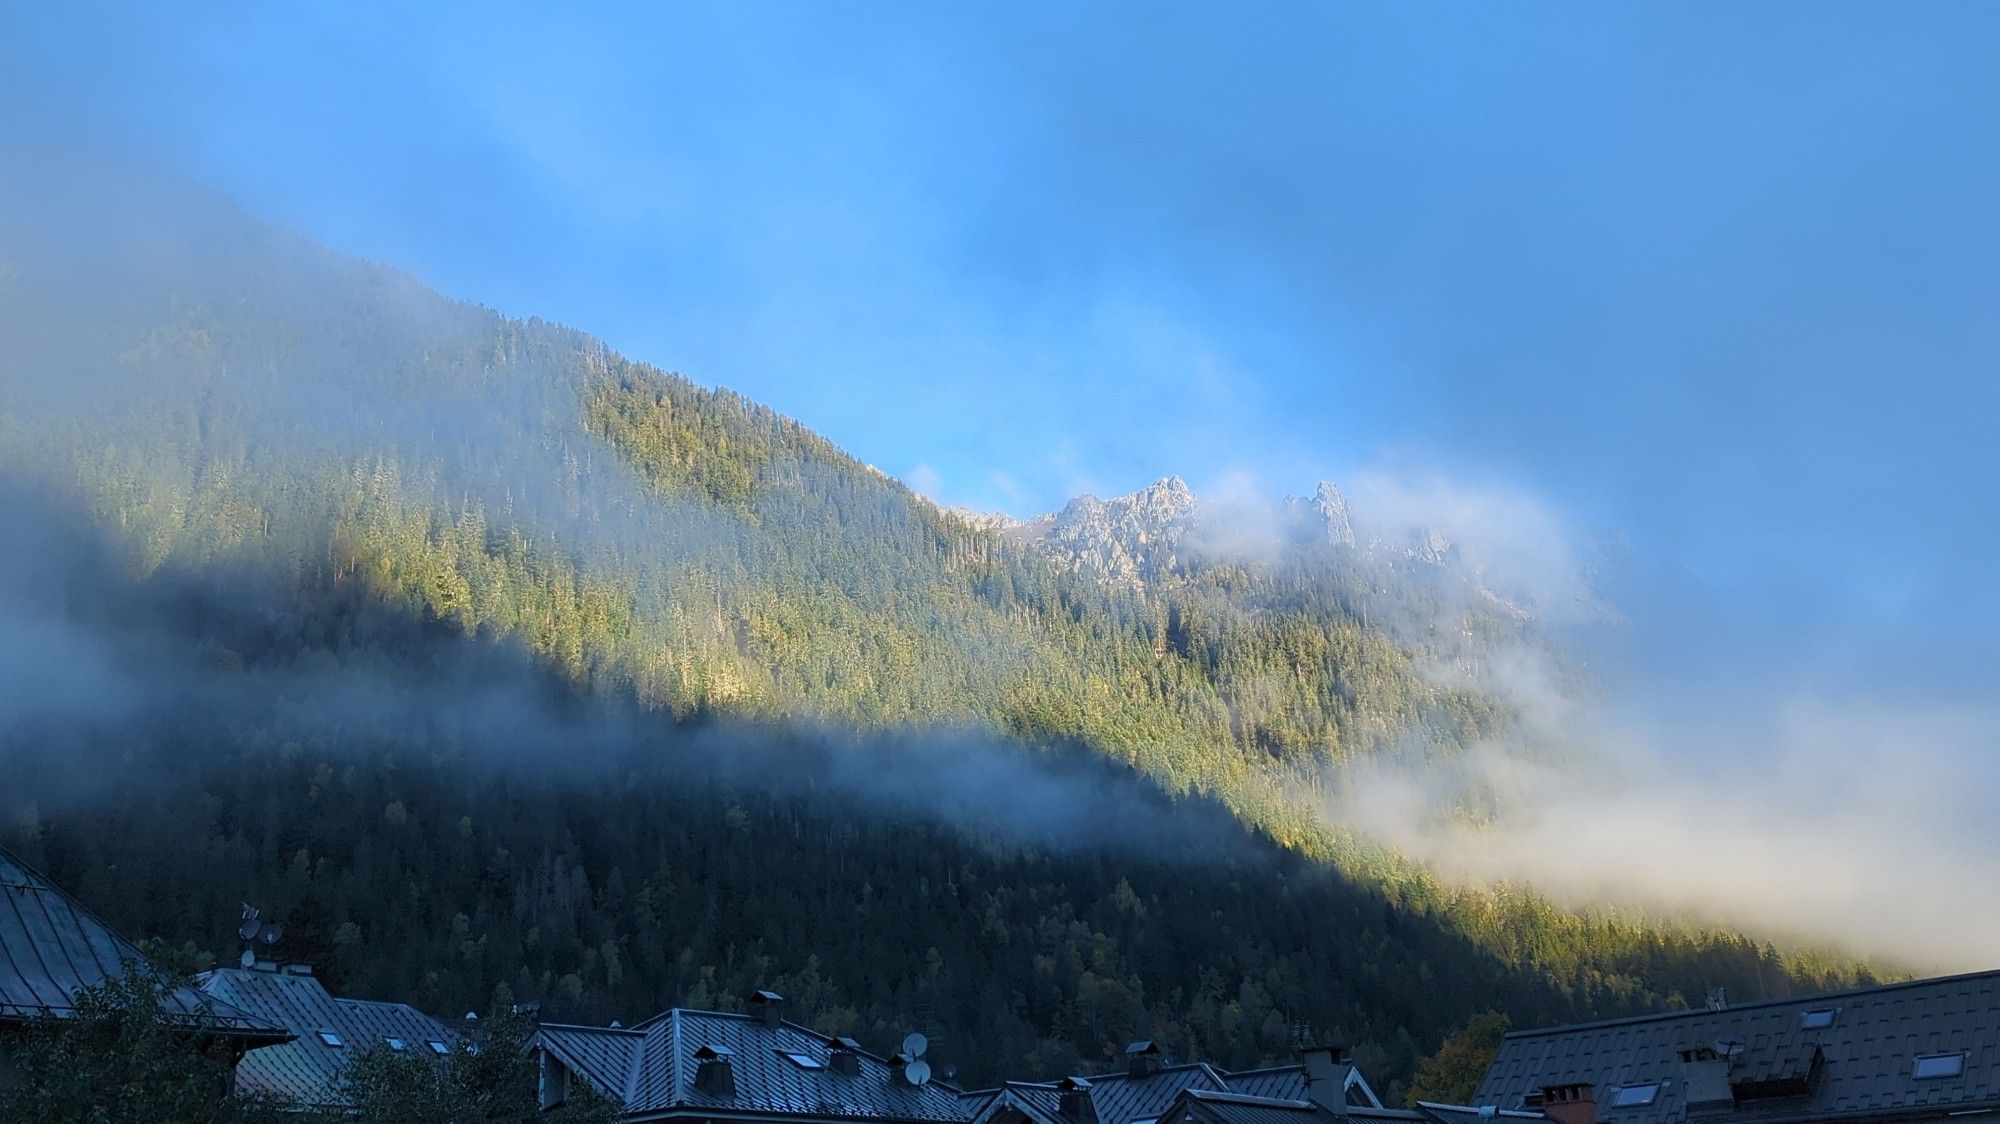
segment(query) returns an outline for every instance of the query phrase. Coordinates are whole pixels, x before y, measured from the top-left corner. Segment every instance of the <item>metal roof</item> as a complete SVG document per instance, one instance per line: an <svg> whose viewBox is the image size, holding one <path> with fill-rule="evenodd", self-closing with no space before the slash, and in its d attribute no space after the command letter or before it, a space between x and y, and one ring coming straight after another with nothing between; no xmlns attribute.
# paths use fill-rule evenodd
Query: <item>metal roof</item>
<svg viewBox="0 0 2000 1124"><path fill-rule="evenodd" d="M1414 1109L1392 1109L1376 1106L1349 1106L1344 1114L1337 1114L1301 1098L1269 1097L1232 1092L1189 1088L1161 1115L1161 1124L1340 1124L1343 1120L1352 1124L1464 1124L1465 1117L1478 1118L1477 1110L1426 1104Z"/></svg>
<svg viewBox="0 0 2000 1124"><path fill-rule="evenodd" d="M309 975L258 969L220 969L203 975L198 982L202 990L250 1013L291 1029L296 1040L248 1054L237 1068L237 1087L245 1092L277 1095L310 1107L341 1107L348 1102L341 1088L345 1069L359 1053L397 1038L407 1051L437 1056L430 1043L439 1042L449 1049L457 1045L458 1034L443 1022L404 1004L339 998L329 994L319 980ZM333 1033L340 1045L330 1045L320 1037L322 1031Z"/></svg>
<svg viewBox="0 0 2000 1124"><path fill-rule="evenodd" d="M1143 1075L1120 1072L1088 1077L1091 1099L1100 1124L1128 1124L1132 1121L1156 1119L1169 1108L1185 1089L1223 1091L1228 1089L1224 1075L1203 1062L1184 1065L1165 1066Z"/></svg>
<svg viewBox="0 0 2000 1124"><path fill-rule="evenodd" d="M959 1123L970 1119L982 1103L937 1080L916 1088L897 1080L887 1060L858 1051L859 1073L846 1075L831 1066L829 1037L787 1020L769 1026L761 1016L673 1009L629 1029L543 1025L534 1043L600 1092L619 1102L628 1120L677 1115L781 1117ZM697 1051L705 1047L727 1052L733 1076L734 1094L719 1095L696 1089ZM789 1059L795 1053L818 1064L810 1069Z"/></svg>
<svg viewBox="0 0 2000 1124"><path fill-rule="evenodd" d="M0 848L0 1022L23 1021L43 1014L66 1017L74 1013L74 995L81 989L138 970L163 978L134 946L44 876L5 850ZM283 1028L186 986L164 997L168 1016L193 1029L242 1038L253 1044L282 1042L287 1036Z"/></svg>
<svg viewBox="0 0 2000 1124"><path fill-rule="evenodd" d="M1593 1087L1597 1118L1610 1124L1659 1124L1708 1115L1704 1103L1690 1110L1683 1050L1710 1050L1723 1060L1713 1063L1739 1091L1763 1082L1768 1089L1811 1075L1811 1093L1736 1103L1725 1087L1713 1112L1719 1118L1777 1121L2000 1110L2000 970L1733 1007L1693 1010L1508 1034L1475 1099L1476 1104L1520 1108L1526 1095L1548 1085L1583 1084ZM1918 1056L1963 1054L1961 1073L1920 1080L1912 1074ZM1657 1083L1650 1103L1617 1106L1617 1091ZM1833 1010L1828 1024L1808 1026L1807 1012Z"/></svg>
<svg viewBox="0 0 2000 1124"><path fill-rule="evenodd" d="M1306 1083L1303 1065L1291 1065L1232 1073L1200 1062L1160 1067L1136 1076L1128 1070L1085 1076L1099 1124L1131 1124L1160 1118L1187 1091L1305 1102ZM1006 1103L1032 1117L1041 1116L1059 1120L1055 1082L1011 1082L1000 1090L1012 1094ZM1357 1069L1349 1067L1345 1085L1348 1103L1357 1108L1381 1108L1381 1103ZM983 1101L975 1124L991 1117L1002 1104L997 1101Z"/></svg>
<svg viewBox="0 0 2000 1124"><path fill-rule="evenodd" d="M999 1089L991 1092L987 1099L977 1103L971 1116L971 1124L985 1124L1013 1110L1035 1124L1067 1124L1061 1113L1060 1090L1053 1084L1033 1082L1008 1082Z"/></svg>

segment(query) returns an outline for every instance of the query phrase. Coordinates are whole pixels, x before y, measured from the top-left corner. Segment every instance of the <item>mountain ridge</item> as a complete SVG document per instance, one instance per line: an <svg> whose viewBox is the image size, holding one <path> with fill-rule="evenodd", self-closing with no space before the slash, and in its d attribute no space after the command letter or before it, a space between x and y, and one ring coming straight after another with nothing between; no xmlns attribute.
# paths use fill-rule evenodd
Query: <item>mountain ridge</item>
<svg viewBox="0 0 2000 1124"><path fill-rule="evenodd" d="M224 208L120 210L91 223L89 198L64 199L60 224L28 205L0 211L8 300L0 300L0 474L104 538L90 568L111 592L55 585L23 535L0 551L10 612L37 625L0 643L0 654L44 689L0 712L0 746L48 746L139 806L159 803L120 763L159 761L176 799L157 808L192 854L225 839L245 893L333 899L339 926L403 933L428 959L385 966L377 980L460 1005L498 993L601 1002L636 964L651 988L742 988L757 957L836 975L886 1018L901 968L814 966L813 922L855 924L827 895L923 913L954 940L1060 949L1060 964L1018 958L1003 979L961 978L954 994L967 1013L1033 994L1002 1050L1072 1061L1089 1036L1137 1033L1160 1021L1208 1020L1190 1035L1248 1060L1280 1048L1287 1006L1353 1022L1404 1069L1420 1047L1396 1021L1415 999L1358 984L1307 995L1279 950L1318 925L1285 870L1347 880L1366 891L1317 901L1380 946L1421 929L1479 996L1499 977L1531 979L1534 1002L1585 1011L1665 1004L1706 971L1775 989L1828 971L1729 934L1559 911L1531 895L1451 887L1327 821L1315 787L1328 767L1359 757L1447 760L1514 724L1502 699L1426 674L1426 662L1516 641L1528 624L1465 595L1448 569L1395 554L1378 565L1325 531L1250 566L1197 545L1185 481L1132 503L1078 502L1072 546L1157 575L1141 587L1088 578L1027 544L948 516L798 422L749 400L622 357L582 332L450 300L389 269L341 256ZM514 653L582 713L616 705L636 725L767 723L909 737L904 768L860 781L915 784L962 744L933 731L971 731L1031 754L1073 748L1173 795L1211 800L1285 862L1232 874L1263 917L1227 980L1177 972L1137 918L1171 900L1197 920L1225 898L1172 898L1165 876L1136 899L1071 900L1040 851L1007 868L1024 888L952 906L996 911L991 927L957 928L929 905L992 844L974 839L903 886L871 881L887 843L825 811L827 793L777 799L752 784L736 817L652 772L609 767L561 789L577 823L617 802L642 837L648 817L701 815L666 859L540 813L517 833L485 826L533 804L531 782L482 774L480 725L455 713L398 729L394 686L425 683L447 650ZM144 856L52 781L8 793L6 827L62 858L83 885L131 886L120 868L187 880L173 855ZM317 669L341 689L305 692L298 712L192 714L155 730L145 708L197 666L252 688L267 668ZM747 902L730 882L689 884L675 867L728 870L747 818L771 833L757 848L825 845L842 882L789 886L788 913ZM78 622L131 599L160 608L91 626L172 640L173 658L107 659ZM1453 1001L1412 1019L1427 1044L1465 1014ZM201 930L137 902L149 931L192 941ZM414 908L369 889L378 881L434 896ZM681 965L656 946L675 940L711 959ZM1093 935L1117 931L1120 952L1098 963ZM477 783L485 803L453 802L453 785ZM701 930L663 935L657 919L670 914Z"/></svg>

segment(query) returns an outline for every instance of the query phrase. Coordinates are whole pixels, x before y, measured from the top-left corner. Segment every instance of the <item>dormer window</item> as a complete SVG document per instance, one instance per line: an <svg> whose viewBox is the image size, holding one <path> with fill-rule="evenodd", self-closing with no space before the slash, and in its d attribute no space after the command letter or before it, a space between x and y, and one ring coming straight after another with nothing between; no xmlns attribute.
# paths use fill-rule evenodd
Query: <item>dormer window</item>
<svg viewBox="0 0 2000 1124"><path fill-rule="evenodd" d="M1924 1055L1919 1056L1915 1059L1912 1076L1920 1080L1958 1077L1962 1075L1965 1055L1961 1052Z"/></svg>

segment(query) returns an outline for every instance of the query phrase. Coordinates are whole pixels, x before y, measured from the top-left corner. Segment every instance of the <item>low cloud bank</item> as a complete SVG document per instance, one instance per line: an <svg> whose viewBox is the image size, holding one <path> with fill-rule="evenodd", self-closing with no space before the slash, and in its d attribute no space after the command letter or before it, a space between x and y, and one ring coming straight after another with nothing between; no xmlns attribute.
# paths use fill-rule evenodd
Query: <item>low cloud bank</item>
<svg viewBox="0 0 2000 1124"><path fill-rule="evenodd" d="M1648 619L1623 619L1592 590L1595 552L1551 506L1521 492L1375 474L1354 489L1355 517L1401 533L1420 526L1442 530L1489 587L1543 608L1539 619L1569 650L1559 667L1556 644L1508 642L1470 658L1433 658L1425 673L1505 698L1522 719L1514 735L1474 747L1460 762L1410 769L1375 761L1356 763L1330 778L1324 815L1456 876L1488 883L1521 882L1570 904L1620 906L1743 928L1759 936L1834 947L1927 970L1990 968L2000 962L1991 934L2000 930L2000 732L2000 709L1987 700L1926 698L1891 683L1863 695L1814 684L1811 653L1738 680L1725 698L1701 669L1646 662ZM1569 626L1608 625L1615 637ZM1573 664L1609 672L1584 677Z"/></svg>

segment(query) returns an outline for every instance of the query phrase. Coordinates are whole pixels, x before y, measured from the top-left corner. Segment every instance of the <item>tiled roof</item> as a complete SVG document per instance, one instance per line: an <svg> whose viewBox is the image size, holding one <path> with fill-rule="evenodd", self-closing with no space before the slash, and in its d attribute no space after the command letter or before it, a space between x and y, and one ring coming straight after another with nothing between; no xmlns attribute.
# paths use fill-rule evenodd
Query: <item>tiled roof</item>
<svg viewBox="0 0 2000 1124"><path fill-rule="evenodd" d="M0 848L0 1022L25 1020L45 1013L63 1017L75 1011L73 997L77 990L126 974L133 967L155 971L136 948L44 876ZM165 998L169 1014L181 1022L212 1032L266 1042L283 1041L284 1029L185 986Z"/></svg>
<svg viewBox="0 0 2000 1124"><path fill-rule="evenodd" d="M1509 1034L1475 1097L1476 1103L1516 1109L1526 1095L1549 1085L1584 1084L1594 1088L1597 1118L1609 1124L1661 1124L1705 1115L1701 1104L1690 1113L1684 1050L1708 1049L1728 1059L1713 1066L1726 1075L1714 1112L1741 1120L1821 1119L1835 1116L1932 1115L2000 1106L2000 970L1805 998L1641 1017ZM1822 1060L1811 1094L1733 1104L1727 1086L1810 1071L1816 1046ZM1960 1074L1921 1080L1912 1075L1917 1057L1963 1054ZM1653 1084L1659 1084L1649 1104L1616 1105L1618 1089ZM1807 1012L1833 1012L1826 1026L1808 1026Z"/></svg>
<svg viewBox="0 0 2000 1124"><path fill-rule="evenodd" d="M458 1035L447 1025L404 1004L347 999L333 996L311 975L253 969L219 969L200 978L201 990L262 1018L289 1028L297 1037L290 1043L250 1052L237 1067L237 1087L245 1092L274 1094L314 1108L345 1105L341 1086L345 1069L357 1055L392 1038L402 1041L407 1051L436 1056L430 1043L439 1042L448 1049L457 1045ZM341 1044L332 1046L321 1038L321 1031L331 1032Z"/></svg>
<svg viewBox="0 0 2000 1124"><path fill-rule="evenodd" d="M831 1067L828 1037L789 1021L768 1026L760 1016L674 1009L629 1029L559 1026L542 1026L535 1042L596 1089L620 1103L628 1119L684 1114L718 1116L737 1114L833 1119L961 1123L971 1117L981 1104L937 1079L915 1088L896 1080L887 1061L865 1052L859 1054L859 1072L848 1076ZM721 1096L695 1088L696 1051L705 1047L728 1051L735 1093ZM787 1057L794 1053L817 1064L805 1067Z"/></svg>

